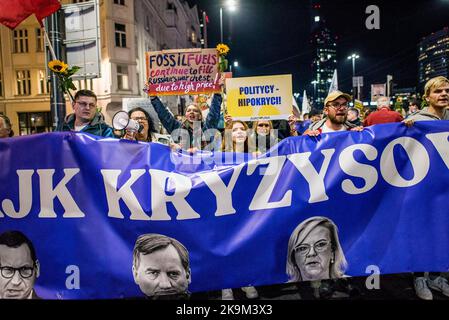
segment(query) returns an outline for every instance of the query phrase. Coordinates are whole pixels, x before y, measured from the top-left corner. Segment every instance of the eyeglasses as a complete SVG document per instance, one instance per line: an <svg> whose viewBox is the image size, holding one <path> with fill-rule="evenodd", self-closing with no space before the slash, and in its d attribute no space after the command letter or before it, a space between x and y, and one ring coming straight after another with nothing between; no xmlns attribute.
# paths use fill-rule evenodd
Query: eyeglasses
<svg viewBox="0 0 449 320"><path fill-rule="evenodd" d="M271 125L267 124L261 123L256 126L260 127L268 127Z"/></svg>
<svg viewBox="0 0 449 320"><path fill-rule="evenodd" d="M0 270L2 277L9 279L13 278L16 272L17 271L18 271L21 277L24 278L29 278L33 275L34 271L34 267L22 267L18 268L8 267L4 266L6 267L0 267Z"/></svg>
<svg viewBox="0 0 449 320"><path fill-rule="evenodd" d="M87 107L91 108L95 108L96 106L96 104L92 103L89 104L85 102L81 102L77 101L76 103L82 108L87 108Z"/></svg>
<svg viewBox="0 0 449 320"><path fill-rule="evenodd" d="M330 242L325 240L321 240L321 241L316 242L313 246L315 252L320 253L325 251L329 248ZM302 256L307 256L311 250L312 246L308 244L299 244L295 249L295 251L299 253Z"/></svg>
<svg viewBox="0 0 449 320"><path fill-rule="evenodd" d="M342 104L336 103L330 103L330 106L338 110L339 109L346 109L348 108L348 104L347 102Z"/></svg>

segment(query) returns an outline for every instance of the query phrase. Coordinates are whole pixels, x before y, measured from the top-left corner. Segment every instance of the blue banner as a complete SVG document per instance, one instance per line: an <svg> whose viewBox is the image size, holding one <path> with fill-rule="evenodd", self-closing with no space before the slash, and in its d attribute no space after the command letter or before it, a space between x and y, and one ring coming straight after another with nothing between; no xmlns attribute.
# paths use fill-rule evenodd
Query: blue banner
<svg viewBox="0 0 449 320"><path fill-rule="evenodd" d="M167 146L113 139L102 139L81 133L48 133L0 140L0 253L1 281L33 279L35 295L49 299L89 299L142 297L157 292L148 281L167 275L169 285L193 292L323 278L366 275L372 265L385 274L418 271L447 271L449 267L449 121L416 122L410 129L403 124L387 124L370 127L360 132L339 132L316 137L293 137L284 140L268 154L254 159L250 155L204 152L193 155L171 152ZM14 229L30 240L35 250L33 263L20 262L13 250ZM146 253L155 238L154 234L167 236L178 260L182 261L181 271L166 255L150 261L156 253L169 252L168 248ZM5 295L18 297L20 289L10 289ZM160 270L153 265L162 261L164 265Z"/></svg>

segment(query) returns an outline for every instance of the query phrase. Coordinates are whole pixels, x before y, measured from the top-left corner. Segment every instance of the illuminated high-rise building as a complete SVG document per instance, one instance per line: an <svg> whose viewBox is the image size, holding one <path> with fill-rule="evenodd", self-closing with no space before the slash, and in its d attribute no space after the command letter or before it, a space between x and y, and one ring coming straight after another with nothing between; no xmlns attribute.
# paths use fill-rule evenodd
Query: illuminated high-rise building
<svg viewBox="0 0 449 320"><path fill-rule="evenodd" d="M311 41L313 53L312 68L312 95L314 102L315 108L322 109L324 100L328 93L328 91L333 74L337 66L337 49L336 38L325 25L325 20L322 15L320 1L311 0Z"/></svg>

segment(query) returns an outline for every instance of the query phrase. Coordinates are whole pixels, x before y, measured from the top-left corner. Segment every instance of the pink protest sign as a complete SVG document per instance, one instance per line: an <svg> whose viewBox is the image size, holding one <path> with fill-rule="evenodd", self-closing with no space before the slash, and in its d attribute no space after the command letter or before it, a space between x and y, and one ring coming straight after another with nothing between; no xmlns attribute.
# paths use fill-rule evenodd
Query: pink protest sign
<svg viewBox="0 0 449 320"><path fill-rule="evenodd" d="M146 53L146 63L149 95L190 95L215 93L222 91L218 82L219 78L218 73L218 55L216 49L183 49L181 50L169 50Z"/></svg>

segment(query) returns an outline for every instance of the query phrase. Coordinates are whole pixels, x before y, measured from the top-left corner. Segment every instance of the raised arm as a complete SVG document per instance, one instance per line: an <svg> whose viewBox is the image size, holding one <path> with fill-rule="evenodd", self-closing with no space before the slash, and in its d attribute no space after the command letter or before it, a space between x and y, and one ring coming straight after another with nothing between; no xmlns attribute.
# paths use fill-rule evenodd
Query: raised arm
<svg viewBox="0 0 449 320"><path fill-rule="evenodd" d="M218 127L218 123L220 118L220 112L222 100L222 98L221 94L214 94L210 109L205 122L204 124L204 128L205 130L210 129L215 129Z"/></svg>

